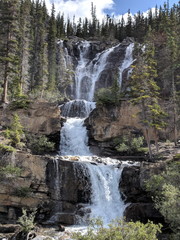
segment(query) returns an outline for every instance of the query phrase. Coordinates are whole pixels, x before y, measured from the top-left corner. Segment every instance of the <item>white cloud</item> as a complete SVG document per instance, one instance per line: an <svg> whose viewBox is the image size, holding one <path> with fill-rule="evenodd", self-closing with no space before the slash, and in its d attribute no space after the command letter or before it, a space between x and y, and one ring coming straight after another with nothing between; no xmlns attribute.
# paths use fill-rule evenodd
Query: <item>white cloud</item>
<svg viewBox="0 0 180 240"><path fill-rule="evenodd" d="M52 2L54 2L56 13L60 12L65 14L65 17L69 16L71 18L75 15L77 21L79 17L83 18L87 17L88 19L91 18L91 5L92 1L95 7L96 5L96 14L98 19L101 19L106 15L104 11L106 10L104 9L109 9L109 10L113 9L114 1L112 0L65 0L45 0L47 8L48 8L49 12L51 11Z"/></svg>

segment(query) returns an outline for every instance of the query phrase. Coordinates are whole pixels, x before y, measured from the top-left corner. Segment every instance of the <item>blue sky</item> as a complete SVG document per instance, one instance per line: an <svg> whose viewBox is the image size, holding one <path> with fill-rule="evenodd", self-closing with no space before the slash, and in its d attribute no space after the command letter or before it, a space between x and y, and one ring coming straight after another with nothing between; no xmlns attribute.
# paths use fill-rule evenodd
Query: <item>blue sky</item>
<svg viewBox="0 0 180 240"><path fill-rule="evenodd" d="M132 14L136 13L140 10L142 12L144 12L151 8L155 7L157 4L158 8L160 5L163 6L165 1L166 0L114 0L115 5L114 3L113 9L116 15L124 14L125 13L130 9ZM178 3L178 0L169 0L169 4L171 7L174 3ZM104 9L106 10L104 11L110 14L113 11L111 10Z"/></svg>
<svg viewBox="0 0 180 240"><path fill-rule="evenodd" d="M113 15L116 17L120 17L120 15L124 15L130 8L132 14L139 12L137 11L145 12L151 8L155 7L156 5L159 6L164 4L165 0L45 0L47 6L49 10L50 11L52 3L56 4L55 5L56 13L60 12L64 13L65 17L68 16L71 18L75 15L77 20L79 17L84 18L84 17L91 18L91 3L93 2L94 6L96 6L96 14L98 19L102 19L106 14ZM169 0L170 5L171 7L174 3L178 3L178 0Z"/></svg>

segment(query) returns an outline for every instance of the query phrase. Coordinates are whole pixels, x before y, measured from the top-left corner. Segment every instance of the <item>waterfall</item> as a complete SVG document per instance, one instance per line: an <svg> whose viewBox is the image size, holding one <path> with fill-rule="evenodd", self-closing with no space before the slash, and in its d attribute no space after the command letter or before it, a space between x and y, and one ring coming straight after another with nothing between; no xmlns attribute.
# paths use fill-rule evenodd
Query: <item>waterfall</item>
<svg viewBox="0 0 180 240"><path fill-rule="evenodd" d="M133 55L134 43L132 43L126 48L126 52L124 60L120 66L119 69L119 85L122 86L123 73L126 68L127 70L130 67L134 60L133 59ZM130 68L128 71L128 74L131 70Z"/></svg>
<svg viewBox="0 0 180 240"><path fill-rule="evenodd" d="M101 164L96 165L88 163L84 163L86 168L87 168L90 176L91 188L91 205L86 208L90 208L90 213L88 217L90 218L90 219L99 217L103 220L104 224L107 224L114 219L121 218L123 217L123 213L125 209L125 205L126 206L122 200L119 190L119 184L123 167L122 165L120 169L118 164L113 165L109 165Z"/></svg>
<svg viewBox="0 0 180 240"><path fill-rule="evenodd" d="M90 112L95 108L95 104L93 101L96 84L101 74L106 68L109 56L115 52L117 57L120 44L105 50L97 54L93 60L88 60L88 53L92 44L87 41L79 43L78 48L80 53L78 62L75 73L75 85L76 99L68 102L61 106L61 115L67 119L61 130L60 155L64 157L65 160L71 159L65 156L76 156L76 160L79 160L78 164L74 162L74 170L78 178L81 178L81 174L85 175L89 182L89 188L91 193L91 197L88 204L83 205L80 209L84 212L84 216L82 213L78 215L78 210L76 215L78 223L85 222L88 218L101 217L106 225L113 219L123 217L125 206L119 191L119 184L123 167L124 166L117 161L111 161L101 158L101 164L97 163L88 146L88 137L86 128L84 125L85 118L89 116ZM133 61L132 57L132 53L134 45L132 44L126 47L125 56L124 60L119 67L120 77L119 81L121 85L123 71L129 68ZM78 173L78 169L84 169L79 175ZM57 179L57 185L58 183L58 177Z"/></svg>
<svg viewBox="0 0 180 240"><path fill-rule="evenodd" d="M100 53L98 53L94 59L88 62L87 55L90 45L91 44L86 41L79 46L80 54L80 59L78 65L76 69L75 79L76 85L76 99L84 99L88 101L93 101L95 89L95 85L99 78L103 70L106 68L108 56L113 52L115 48L116 48L121 44L119 44Z"/></svg>

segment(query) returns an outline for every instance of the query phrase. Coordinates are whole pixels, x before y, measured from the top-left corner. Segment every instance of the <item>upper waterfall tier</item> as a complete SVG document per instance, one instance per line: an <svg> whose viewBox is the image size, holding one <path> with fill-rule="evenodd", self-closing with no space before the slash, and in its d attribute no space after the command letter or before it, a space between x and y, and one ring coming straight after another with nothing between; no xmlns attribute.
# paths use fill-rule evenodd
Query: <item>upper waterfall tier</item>
<svg viewBox="0 0 180 240"><path fill-rule="evenodd" d="M90 113L95 107L95 102L88 102L85 100L73 100L66 103L60 107L61 109L61 115L64 117L69 117L74 118L72 117L83 118L88 117L88 116Z"/></svg>
<svg viewBox="0 0 180 240"><path fill-rule="evenodd" d="M89 61L88 62L87 55L88 51L90 47L90 43L86 41L82 42L79 46L80 53L80 57L76 70L75 81L76 85L75 90L76 88L76 99L85 99L89 101L93 101L96 83L100 77L100 76L105 69L108 63L108 58L111 53L113 53L114 49L118 48L119 44L116 46L108 49L102 52L97 54L93 60Z"/></svg>
<svg viewBox="0 0 180 240"><path fill-rule="evenodd" d="M134 44L131 39L127 39L120 43L115 42L109 43L110 42L92 41L79 41L79 39L74 40L59 41L58 48L57 60L59 64L58 71L59 87L61 91L63 91L65 96L68 96L72 99L83 99L89 101L94 101L94 96L96 91L101 88L107 88L113 85L114 80L117 76L117 72L119 75L119 84L122 85L122 90L124 89L125 83L127 78L128 78L130 67L133 61L133 54Z"/></svg>

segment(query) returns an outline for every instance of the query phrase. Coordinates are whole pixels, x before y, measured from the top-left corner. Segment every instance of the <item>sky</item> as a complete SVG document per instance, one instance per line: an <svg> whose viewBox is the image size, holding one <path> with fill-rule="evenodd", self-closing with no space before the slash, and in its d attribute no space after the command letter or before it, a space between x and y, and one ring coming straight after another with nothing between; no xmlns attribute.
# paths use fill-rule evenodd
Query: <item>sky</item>
<svg viewBox="0 0 180 240"><path fill-rule="evenodd" d="M94 6L96 6L96 14L98 19L102 19L105 15L109 14L110 16L113 15L116 17L121 17L119 16L126 14L129 8L132 14L134 14L139 11L144 12L150 10L148 9L153 8L157 5L158 6L163 6L165 0L45 0L47 6L50 12L52 2L53 3L55 4L56 13L60 12L65 14L65 16L73 17L75 15L77 20L80 16L81 18L88 17L86 18L91 18L91 3L93 2ZM178 1L179 0L169 0L169 3L171 7L175 2L177 5Z"/></svg>

